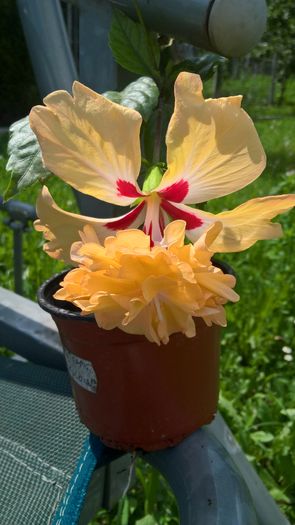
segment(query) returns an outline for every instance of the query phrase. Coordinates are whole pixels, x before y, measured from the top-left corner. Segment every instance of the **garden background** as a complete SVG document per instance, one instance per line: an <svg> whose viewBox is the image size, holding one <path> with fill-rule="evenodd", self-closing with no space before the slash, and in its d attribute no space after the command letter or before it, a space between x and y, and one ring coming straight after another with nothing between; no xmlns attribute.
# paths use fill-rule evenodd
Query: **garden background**
<svg viewBox="0 0 295 525"><path fill-rule="evenodd" d="M294 525L295 519L295 394L294 370L295 338L295 249L294 245L295 231L294 211L280 218L285 236L279 240L259 242L247 252L223 256L222 259L231 264L237 275L237 292L242 296L239 303L227 307L228 327L224 330L222 341L220 409L231 429L273 496ZM239 192L211 203L210 211L216 212L234 207L251 198L265 195L295 192L295 7L292 1L270 0L268 29L261 43L247 57L226 61L218 66L213 78L205 82L205 96L244 95L244 106L254 121L267 155L267 169L258 180ZM1 65L0 90L0 196L9 181L5 168L7 160L6 146L8 137L5 128L28 113L31 106L40 102L14 1L2 0L0 8L0 61ZM177 510L173 497L157 474L145 465L138 465L138 482L126 498L110 513L101 510L92 524L123 524L160 525L177 523ZM32 230L24 236L24 294L34 300L37 288L44 280L63 267L42 252L42 240L40 234ZM12 231L4 225L5 213L0 213L0 285L13 290L13 248ZM76 205L71 190L57 180L51 180L49 185L53 195L61 206L72 211ZM20 196L20 200L34 204L39 188L37 186Z"/></svg>

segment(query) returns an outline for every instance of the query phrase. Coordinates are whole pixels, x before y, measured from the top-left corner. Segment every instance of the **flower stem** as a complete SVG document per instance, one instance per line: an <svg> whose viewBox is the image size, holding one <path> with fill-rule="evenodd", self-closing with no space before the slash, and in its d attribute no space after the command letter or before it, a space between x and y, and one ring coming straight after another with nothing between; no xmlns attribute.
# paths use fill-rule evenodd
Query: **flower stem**
<svg viewBox="0 0 295 525"><path fill-rule="evenodd" d="M155 140L153 154L153 163L155 164L159 162L160 160L161 152L162 138L163 116L163 100L160 96L159 101L158 113L157 117L155 133Z"/></svg>

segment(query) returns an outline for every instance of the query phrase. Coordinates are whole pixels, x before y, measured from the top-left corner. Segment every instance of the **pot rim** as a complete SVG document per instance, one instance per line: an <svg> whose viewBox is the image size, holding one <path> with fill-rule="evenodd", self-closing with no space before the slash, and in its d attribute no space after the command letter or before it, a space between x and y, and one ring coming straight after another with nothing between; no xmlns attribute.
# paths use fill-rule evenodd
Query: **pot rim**
<svg viewBox="0 0 295 525"><path fill-rule="evenodd" d="M70 319L78 319L82 321L89 322L95 322L94 315L81 315L81 311L77 309L75 312L72 308L74 307L70 302L64 301L59 301L54 299L53 295L60 287L60 283L66 275L71 269L67 269L55 274L43 282L39 288L37 292L37 300L41 308L45 311L49 313L53 316Z"/></svg>
<svg viewBox="0 0 295 525"><path fill-rule="evenodd" d="M55 274L42 283L37 292L37 300L41 308L53 316L59 317L65 319L78 319L85 322L95 322L94 314L86 315L81 315L81 311L71 303L66 301L59 301L54 299L53 295L60 287L60 283L68 272L72 270L70 268ZM212 258L212 263L219 268L226 274L236 276L230 265L223 261L220 261ZM76 312L73 308L77 308Z"/></svg>

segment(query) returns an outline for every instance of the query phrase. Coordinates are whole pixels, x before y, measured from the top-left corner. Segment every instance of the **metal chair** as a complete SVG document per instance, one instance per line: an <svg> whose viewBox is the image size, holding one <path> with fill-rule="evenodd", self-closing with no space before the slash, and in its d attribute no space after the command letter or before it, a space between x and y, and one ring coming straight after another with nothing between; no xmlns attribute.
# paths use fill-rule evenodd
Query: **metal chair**
<svg viewBox="0 0 295 525"><path fill-rule="evenodd" d="M64 496L81 449L88 435L87 429L79 422L75 409L68 376L57 330L50 316L41 310L37 304L10 291L0 288L0 345L16 353L13 357L0 356L0 488L0 525L44 525L50 523L58 505ZM86 525L100 507L110 508L119 498L127 483L130 460L126 455L107 466L101 464L94 472L90 471L87 489L80 511L79 524Z"/></svg>
<svg viewBox="0 0 295 525"><path fill-rule="evenodd" d="M22 361L2 356L0 360L0 437L1 487L0 491L1 525L46 525L66 494L77 461L88 437L88 432L79 422L71 395L70 386L57 330L50 316L35 303L0 287L0 345L15 351L21 357ZM242 451L221 416L217 415L213 423L197 431L187 438L178 446L161 451L143 454L144 459L159 470L168 480L177 498L181 525L256 525L287 525L287 521L278 508ZM69 521L67 525L86 524L100 506L111 507L127 486L130 457L101 445L95 440L94 445L97 455L88 468L81 482L83 495L79 508L79 521L73 522Z"/></svg>

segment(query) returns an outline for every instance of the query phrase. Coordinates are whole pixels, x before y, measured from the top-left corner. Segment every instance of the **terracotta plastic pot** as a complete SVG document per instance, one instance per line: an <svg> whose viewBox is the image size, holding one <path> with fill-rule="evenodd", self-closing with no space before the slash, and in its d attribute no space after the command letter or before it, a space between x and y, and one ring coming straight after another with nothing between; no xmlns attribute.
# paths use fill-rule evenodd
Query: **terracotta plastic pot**
<svg viewBox="0 0 295 525"><path fill-rule="evenodd" d="M176 444L199 427L210 422L214 418L217 408L219 384L219 330L217 326L207 327L202 319L196 319L197 336L191 339L181 334L171 335L169 344L158 346L148 341L144 336L130 335L118 329L107 331L99 328L92 316L82 317L78 310L69 303L54 300L52 296L56 291L66 272L62 272L44 283L39 290L38 298L40 306L51 314L58 328L64 349L76 405L81 421L108 446L125 450L143 449L147 451L165 448Z"/></svg>

